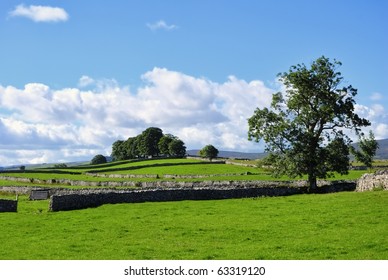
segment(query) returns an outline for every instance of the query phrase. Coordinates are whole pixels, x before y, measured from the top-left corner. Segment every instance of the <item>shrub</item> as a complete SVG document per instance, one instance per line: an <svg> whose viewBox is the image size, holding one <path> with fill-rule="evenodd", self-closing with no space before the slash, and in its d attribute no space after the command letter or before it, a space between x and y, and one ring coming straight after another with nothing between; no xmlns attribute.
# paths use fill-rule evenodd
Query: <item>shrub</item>
<svg viewBox="0 0 388 280"><path fill-rule="evenodd" d="M106 157L100 154L96 155L91 161L91 163L92 165L99 164L107 163Z"/></svg>

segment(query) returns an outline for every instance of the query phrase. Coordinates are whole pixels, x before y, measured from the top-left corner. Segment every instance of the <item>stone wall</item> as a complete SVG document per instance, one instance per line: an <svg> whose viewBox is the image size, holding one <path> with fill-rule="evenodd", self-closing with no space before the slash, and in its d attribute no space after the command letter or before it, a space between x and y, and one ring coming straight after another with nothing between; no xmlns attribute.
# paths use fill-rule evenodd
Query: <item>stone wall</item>
<svg viewBox="0 0 388 280"><path fill-rule="evenodd" d="M356 191L361 191L380 190L388 190L388 171L387 169L385 170L376 171L376 172L372 174L364 174L357 182L357 183Z"/></svg>
<svg viewBox="0 0 388 280"><path fill-rule="evenodd" d="M110 189L100 190L93 189L87 190L81 190L72 193L55 195L51 196L49 210L54 211L73 210L99 206L105 204L125 203L156 202L190 200L210 200L236 198L246 198L266 196L285 196L289 195L307 193L309 189L305 186L301 186L297 187L293 186L276 185L268 183L261 186L246 185L245 186L227 185L229 186L221 185L203 188L199 187L195 187L189 188L185 187L144 189L128 190L108 190ZM355 188L355 182L338 182L318 188L317 193L322 193L342 191L353 191Z"/></svg>
<svg viewBox="0 0 388 280"><path fill-rule="evenodd" d="M16 200L10 200L0 199L0 212L17 212L17 207L18 201Z"/></svg>

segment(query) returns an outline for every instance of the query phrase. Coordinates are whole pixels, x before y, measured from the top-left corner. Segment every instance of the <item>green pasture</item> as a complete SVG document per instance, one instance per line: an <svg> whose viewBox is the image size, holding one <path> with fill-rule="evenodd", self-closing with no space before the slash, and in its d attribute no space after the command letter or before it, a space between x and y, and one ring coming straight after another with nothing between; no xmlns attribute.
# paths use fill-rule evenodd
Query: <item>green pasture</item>
<svg viewBox="0 0 388 280"><path fill-rule="evenodd" d="M348 192L320 195L297 195L293 196L251 199L237 199L210 201L190 201L108 205L83 210L59 212L48 212L48 201L29 201L26 196L19 197L18 213L0 213L0 259L37 259L41 260L62 259L116 259L155 259L299 259L358 259L362 260L375 259L388 259L388 192L383 191L360 193ZM0 198L15 197L0 192Z"/></svg>
<svg viewBox="0 0 388 280"><path fill-rule="evenodd" d="M83 165L60 169L47 168L43 168L31 170L7 172L1 172L0 175L4 176L19 177L33 179L48 180L52 179L56 180L63 179L98 182L115 181L133 181L137 182L146 181L164 180L187 181L202 181L207 180L220 181L225 180L229 181L266 180L290 180L290 178L285 176L278 178L272 177L268 170L257 167L226 164L222 164L215 162L209 162L193 159L157 159L155 160L146 160L140 161L130 160L97 165ZM118 174L151 175L157 175L157 178L107 178L90 176L86 174L88 172L96 172L99 174ZM356 170L352 170L346 175L342 176L338 174L328 179L335 180L356 180L365 173L371 171ZM17 182L0 178L0 186L41 186L43 183L23 182ZM55 187L70 187L66 185L48 184L43 186ZM178 178L183 175L190 176L200 176L200 178ZM164 175L179 175L175 178L168 178ZM306 179L306 177L302 177L297 179Z"/></svg>

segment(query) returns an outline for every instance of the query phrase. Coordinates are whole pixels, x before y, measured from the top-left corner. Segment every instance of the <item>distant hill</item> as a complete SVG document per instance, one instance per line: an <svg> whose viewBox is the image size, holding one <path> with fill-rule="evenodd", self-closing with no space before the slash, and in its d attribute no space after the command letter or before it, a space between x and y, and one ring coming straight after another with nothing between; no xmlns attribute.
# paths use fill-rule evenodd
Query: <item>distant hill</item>
<svg viewBox="0 0 388 280"><path fill-rule="evenodd" d="M377 141L379 145L379 149L377 151L376 155L376 159L388 159L388 139L382 139L384 140L379 140Z"/></svg>

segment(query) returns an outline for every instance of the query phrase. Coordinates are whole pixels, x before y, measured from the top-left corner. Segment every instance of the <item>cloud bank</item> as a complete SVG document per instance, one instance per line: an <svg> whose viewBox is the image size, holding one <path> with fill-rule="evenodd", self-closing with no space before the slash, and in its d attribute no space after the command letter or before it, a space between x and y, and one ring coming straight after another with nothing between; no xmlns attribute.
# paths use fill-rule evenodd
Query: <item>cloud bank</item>
<svg viewBox="0 0 388 280"><path fill-rule="evenodd" d="M249 82L230 75L225 82L219 83L200 77L195 77L163 68L155 68L141 76L142 86L132 91L129 86L121 86L114 80L97 80L85 75L80 78L78 88L51 89L48 85L36 83L26 84L23 89L12 86L0 86L0 166L23 163L63 162L81 160L89 160L98 153L109 155L114 141L134 136L150 126L160 127L166 133L171 133L181 138L189 149L200 148L207 144L213 144L220 150L257 151L263 151L263 145L247 141L248 119L257 107L269 107L274 90L265 86L262 81L256 80ZM371 120L377 138L388 138L388 120L386 108L377 105L370 107L356 105L357 113Z"/></svg>
<svg viewBox="0 0 388 280"><path fill-rule="evenodd" d="M52 22L67 21L69 17L67 13L63 8L46 6L36 6L34 5L26 6L22 4L17 6L16 6L14 10L8 14L12 17L24 17L32 20L36 22Z"/></svg>
<svg viewBox="0 0 388 280"><path fill-rule="evenodd" d="M26 84L23 89L12 86L0 86L0 160L2 164L66 161L89 159L97 153L110 154L112 142L134 136L148 127L155 126L162 128L165 133L171 133L181 138L188 148L200 148L210 143L222 149L237 150L256 150L258 145L247 141L247 118L251 116L255 108L269 105L273 91L265 86L261 81L248 82L231 76L223 83L216 83L204 78L198 78L162 68L155 68L141 76L142 86L132 92L128 86L121 86L114 80L95 80L85 75L79 79L79 88L52 89L46 85L38 83Z"/></svg>

